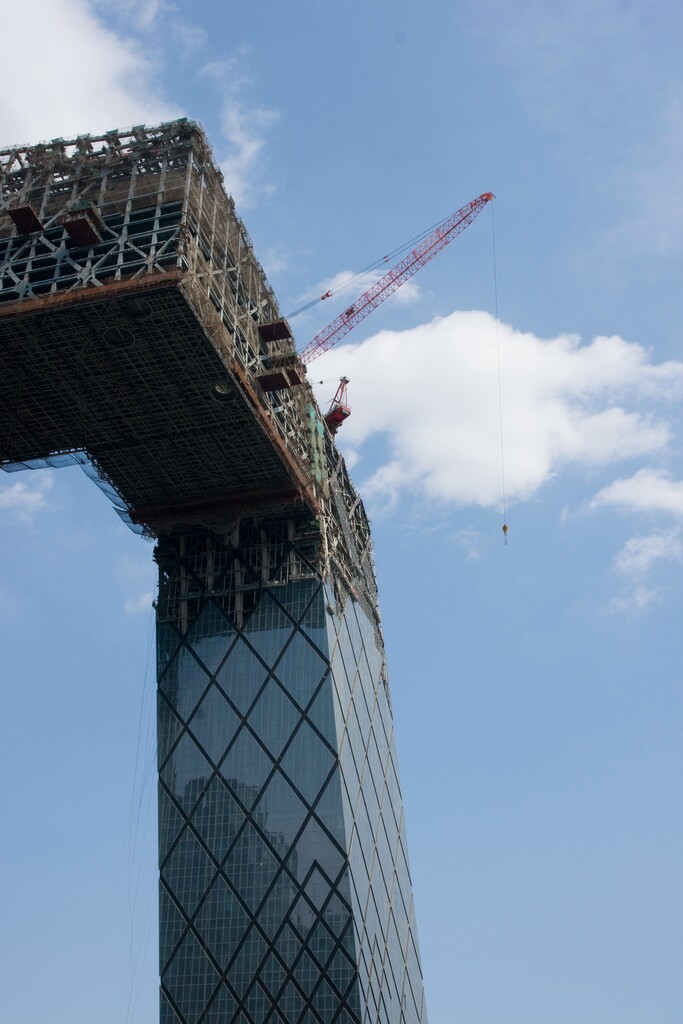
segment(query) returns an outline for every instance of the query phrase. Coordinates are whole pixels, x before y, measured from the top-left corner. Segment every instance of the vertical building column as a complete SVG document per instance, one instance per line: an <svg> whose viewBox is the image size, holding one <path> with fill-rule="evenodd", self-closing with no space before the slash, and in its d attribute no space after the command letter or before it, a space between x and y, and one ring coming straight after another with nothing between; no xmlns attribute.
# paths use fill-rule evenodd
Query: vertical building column
<svg viewBox="0 0 683 1024"><path fill-rule="evenodd" d="M394 774L393 743L382 652L364 612L349 599L341 615L330 587L292 519L233 526L228 537L203 531L160 540L156 553L161 579L157 606L161 1024L279 1024L421 1020L419 962L413 963L412 902L403 853L401 800Z"/></svg>

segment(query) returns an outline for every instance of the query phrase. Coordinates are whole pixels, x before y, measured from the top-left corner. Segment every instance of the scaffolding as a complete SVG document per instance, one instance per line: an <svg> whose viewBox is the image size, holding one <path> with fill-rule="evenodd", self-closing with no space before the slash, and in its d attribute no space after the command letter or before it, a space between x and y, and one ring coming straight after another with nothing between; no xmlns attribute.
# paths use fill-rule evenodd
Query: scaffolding
<svg viewBox="0 0 683 1024"><path fill-rule="evenodd" d="M6 470L89 461L126 520L153 536L205 527L228 536L241 521L272 522L287 516L299 532L312 520L321 524L317 558L378 616L367 518L317 406L285 321L199 125L182 118L153 128L140 127L0 152L0 467Z"/></svg>

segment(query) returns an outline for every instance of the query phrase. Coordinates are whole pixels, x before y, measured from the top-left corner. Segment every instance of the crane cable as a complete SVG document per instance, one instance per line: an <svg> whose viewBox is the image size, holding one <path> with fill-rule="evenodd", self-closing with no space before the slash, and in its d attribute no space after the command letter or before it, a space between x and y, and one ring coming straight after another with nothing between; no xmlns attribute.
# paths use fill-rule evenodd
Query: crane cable
<svg viewBox="0 0 683 1024"><path fill-rule="evenodd" d="M499 321L498 304L497 269L495 227L495 222L493 204L491 204L492 241L493 257L494 299L496 331L497 369L498 389L500 448L502 505L503 519L502 529L505 545L507 544L508 525L506 519L506 497L504 443L502 399L501 366Z"/></svg>
<svg viewBox="0 0 683 1024"><path fill-rule="evenodd" d="M345 281L333 292L329 290L288 314L285 319L290 320L321 302L333 297L346 290L353 284L365 275L385 264L391 260L403 254L425 238L444 221L438 221L432 225L383 256L377 259L366 267L352 275L349 279Z"/></svg>

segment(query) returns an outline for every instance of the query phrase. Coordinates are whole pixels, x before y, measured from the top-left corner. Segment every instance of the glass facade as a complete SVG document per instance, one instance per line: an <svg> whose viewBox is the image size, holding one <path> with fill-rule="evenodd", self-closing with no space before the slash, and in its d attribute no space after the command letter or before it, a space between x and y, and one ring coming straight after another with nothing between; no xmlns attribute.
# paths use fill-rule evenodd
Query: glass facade
<svg viewBox="0 0 683 1024"><path fill-rule="evenodd" d="M275 541L261 530L249 551L242 537L231 542L206 535L164 541L157 556L161 571L158 610L158 743L159 771L161 1024L294 1024L376 1022L416 1024L426 1019L381 636L361 604L350 596L340 601L330 580L322 578L291 539L292 527L281 529Z"/></svg>

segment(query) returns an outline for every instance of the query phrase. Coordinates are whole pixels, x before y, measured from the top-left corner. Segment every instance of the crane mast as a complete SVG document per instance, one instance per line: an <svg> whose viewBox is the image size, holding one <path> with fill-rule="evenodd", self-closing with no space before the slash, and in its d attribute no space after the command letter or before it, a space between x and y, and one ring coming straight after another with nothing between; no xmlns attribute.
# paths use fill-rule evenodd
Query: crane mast
<svg viewBox="0 0 683 1024"><path fill-rule="evenodd" d="M476 217L486 204L494 198L493 193L487 191L453 214L425 238L399 263L360 296L334 320L315 336L299 355L305 365L328 350L357 325L465 229Z"/></svg>

